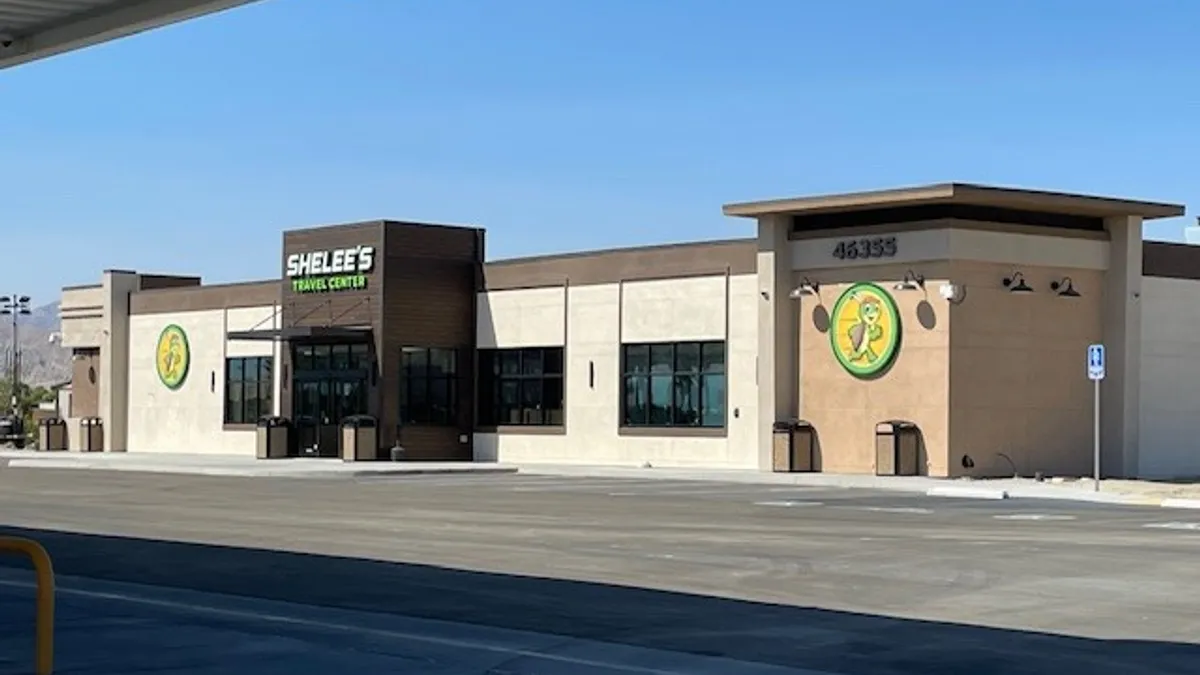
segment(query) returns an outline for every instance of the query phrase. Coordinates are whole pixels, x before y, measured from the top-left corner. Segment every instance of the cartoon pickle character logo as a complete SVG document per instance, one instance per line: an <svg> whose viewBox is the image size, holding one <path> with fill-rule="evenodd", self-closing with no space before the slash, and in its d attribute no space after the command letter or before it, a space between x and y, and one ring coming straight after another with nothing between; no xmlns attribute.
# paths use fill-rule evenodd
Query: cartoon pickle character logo
<svg viewBox="0 0 1200 675"><path fill-rule="evenodd" d="M156 349L156 368L160 381L168 388L174 390L180 388L186 379L190 363L190 348L186 334L180 326L172 324L165 327L160 334Z"/></svg>
<svg viewBox="0 0 1200 675"><path fill-rule="evenodd" d="M888 293L875 284L859 283L846 290L836 302L831 318L830 338L833 351L840 364L853 375L866 377L880 372L890 365L896 354L900 335L900 320L894 301Z"/></svg>

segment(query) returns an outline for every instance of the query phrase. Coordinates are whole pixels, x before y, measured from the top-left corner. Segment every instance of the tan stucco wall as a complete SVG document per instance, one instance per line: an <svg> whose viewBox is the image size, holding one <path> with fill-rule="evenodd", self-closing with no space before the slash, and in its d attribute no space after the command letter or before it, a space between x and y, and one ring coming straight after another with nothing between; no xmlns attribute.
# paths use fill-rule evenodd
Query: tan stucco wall
<svg viewBox="0 0 1200 675"><path fill-rule="evenodd" d="M226 430L223 425L225 358L240 356L275 356L278 365L277 344L270 341L225 341L227 331L279 327L276 306L155 314L140 314L130 316L128 449L135 452L233 454L253 456L255 451L255 432L251 429ZM173 391L165 387L158 378L155 366L155 347L161 331L169 324L177 324L187 333L191 354L189 373L182 387ZM279 370L276 366L275 411L279 410Z"/></svg>
<svg viewBox="0 0 1200 675"><path fill-rule="evenodd" d="M946 473L948 438L949 368L948 358L949 330L947 302L938 295L938 287L945 277L949 266L943 262L923 262L918 268L926 277L926 290L892 290L911 265L880 265L823 271L818 296L804 296L799 300L800 364L802 405L798 416L814 425L818 436L818 465L821 471L837 473L873 473L875 469L875 428L880 421L901 420L918 424L923 437L928 474L939 475ZM860 379L845 371L837 360L830 344L828 316L842 292L857 282L875 282L891 294L896 303L902 328L900 348L890 369L873 379ZM798 285L804 273L796 273L794 283Z"/></svg>
<svg viewBox="0 0 1200 675"><path fill-rule="evenodd" d="M1084 368L1087 345L1102 340L1103 271L1024 265L1018 267L1035 293L1012 294L999 283L1014 270L1012 265L959 261L951 265L951 277L968 288L965 300L950 308L950 398L953 402L950 419L950 475L1030 475L1037 471L1062 475L1089 475L1092 467L1093 391ZM1082 297L1063 298L1050 291L1049 284L1069 275ZM962 467L962 455L969 455L975 465L972 470Z"/></svg>
<svg viewBox="0 0 1200 675"><path fill-rule="evenodd" d="M497 327L489 344L501 347L564 345L562 336L565 328L565 433L480 433L475 435L476 459L521 462L640 465L755 468L757 447L755 366L757 350L755 275L729 276L717 276L577 286L561 289L536 289L493 292L481 299L480 320ZM689 437L667 432L660 436L628 436L619 434L619 404L621 395L620 344L624 342L702 339L727 339L727 431L725 437ZM564 306L561 312L553 311L545 302L558 290ZM508 331L509 312L531 325ZM529 335L543 335L541 343L530 343ZM558 322L563 315L568 320L564 327Z"/></svg>

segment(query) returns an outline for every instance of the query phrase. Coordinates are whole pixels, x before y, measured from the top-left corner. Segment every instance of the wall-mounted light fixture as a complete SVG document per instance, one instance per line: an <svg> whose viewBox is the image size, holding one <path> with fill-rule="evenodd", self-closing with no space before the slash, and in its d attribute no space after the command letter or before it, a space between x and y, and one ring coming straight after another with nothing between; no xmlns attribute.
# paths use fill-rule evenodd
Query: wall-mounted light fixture
<svg viewBox="0 0 1200 675"><path fill-rule="evenodd" d="M894 289L899 291L906 290L923 290L925 287L925 278L921 275L909 269L905 274L903 280L894 285Z"/></svg>
<svg viewBox="0 0 1200 675"><path fill-rule="evenodd" d="M939 288L939 295L951 304L961 304L966 296L966 287L960 284L950 283L943 283Z"/></svg>
<svg viewBox="0 0 1200 675"><path fill-rule="evenodd" d="M1068 275L1060 280L1051 282L1050 289L1061 297L1080 297L1080 293L1074 289L1072 280Z"/></svg>
<svg viewBox="0 0 1200 675"><path fill-rule="evenodd" d="M815 295L819 293L820 284L818 282L811 280L807 277L803 277L799 286L790 291L789 297L793 299L797 299L803 296L811 295Z"/></svg>
<svg viewBox="0 0 1200 675"><path fill-rule="evenodd" d="M1011 293L1032 293L1033 289L1026 282L1022 272L1016 271L1010 277L1005 277L1002 281L1003 286Z"/></svg>

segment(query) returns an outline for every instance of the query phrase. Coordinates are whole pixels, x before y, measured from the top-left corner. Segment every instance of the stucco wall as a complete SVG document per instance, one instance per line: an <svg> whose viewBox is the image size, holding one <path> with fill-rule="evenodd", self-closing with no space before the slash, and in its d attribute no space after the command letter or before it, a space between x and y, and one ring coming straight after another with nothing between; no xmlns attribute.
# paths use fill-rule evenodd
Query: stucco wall
<svg viewBox="0 0 1200 675"><path fill-rule="evenodd" d="M1200 476L1200 436L1195 432L1200 415L1200 397L1196 396L1200 375L1200 329L1200 281L1147 277L1142 280L1142 321L1140 437L1139 476L1150 478L1189 477Z"/></svg>
<svg viewBox="0 0 1200 675"><path fill-rule="evenodd" d="M223 423L225 357L274 355L278 364L276 343L268 341L225 341L226 331L277 327L276 306L188 312L134 315L130 317L130 353L128 450L137 452L223 453L252 456L255 451L255 432L251 429L226 429ZM155 347L161 331L169 324L179 325L186 332L192 354L188 375L181 388L171 391L160 382L155 367ZM276 367L275 408L279 407L279 375Z"/></svg>
<svg viewBox="0 0 1200 675"><path fill-rule="evenodd" d="M547 434L544 430L475 434L476 457L501 461L639 465L646 461L657 466L700 466L756 468L756 404L755 365L757 338L755 315L756 276L717 276L580 286L563 289L536 289L493 292L481 296L480 324L498 327L493 335L480 335L480 347L554 346L564 344L557 317L566 316L565 433ZM722 437L686 436L669 429L657 436L629 436L618 433L621 395L620 344L624 342L711 339L727 339L727 396L726 435ZM520 331L503 329L509 320L508 311L528 322L539 316L546 325L523 326ZM559 291L563 307L561 315L546 306L552 291ZM542 335L540 344L529 341L529 335Z"/></svg>
<svg viewBox="0 0 1200 675"><path fill-rule="evenodd" d="M1031 475L1040 470L1048 475L1090 475L1092 463L1093 391L1085 372L1085 357L1088 344L1101 341L1104 276L1103 271L1023 265L1019 268L1034 293L1010 293L1000 282L1014 267L990 263L955 262L952 267L953 278L967 287L966 300L951 309L951 444L950 471L952 475ZM1050 283L1069 275L1081 297L1060 297L1050 290ZM969 456L974 467L963 467L962 456Z"/></svg>

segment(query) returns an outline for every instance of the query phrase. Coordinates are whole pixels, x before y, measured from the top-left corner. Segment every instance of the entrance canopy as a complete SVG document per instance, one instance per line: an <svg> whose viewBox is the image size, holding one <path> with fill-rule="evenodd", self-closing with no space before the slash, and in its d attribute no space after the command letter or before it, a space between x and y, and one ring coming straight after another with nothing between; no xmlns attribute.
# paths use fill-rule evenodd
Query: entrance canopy
<svg viewBox="0 0 1200 675"><path fill-rule="evenodd" d="M246 4L256 0L0 0L0 69L6 68L74 50Z"/></svg>

